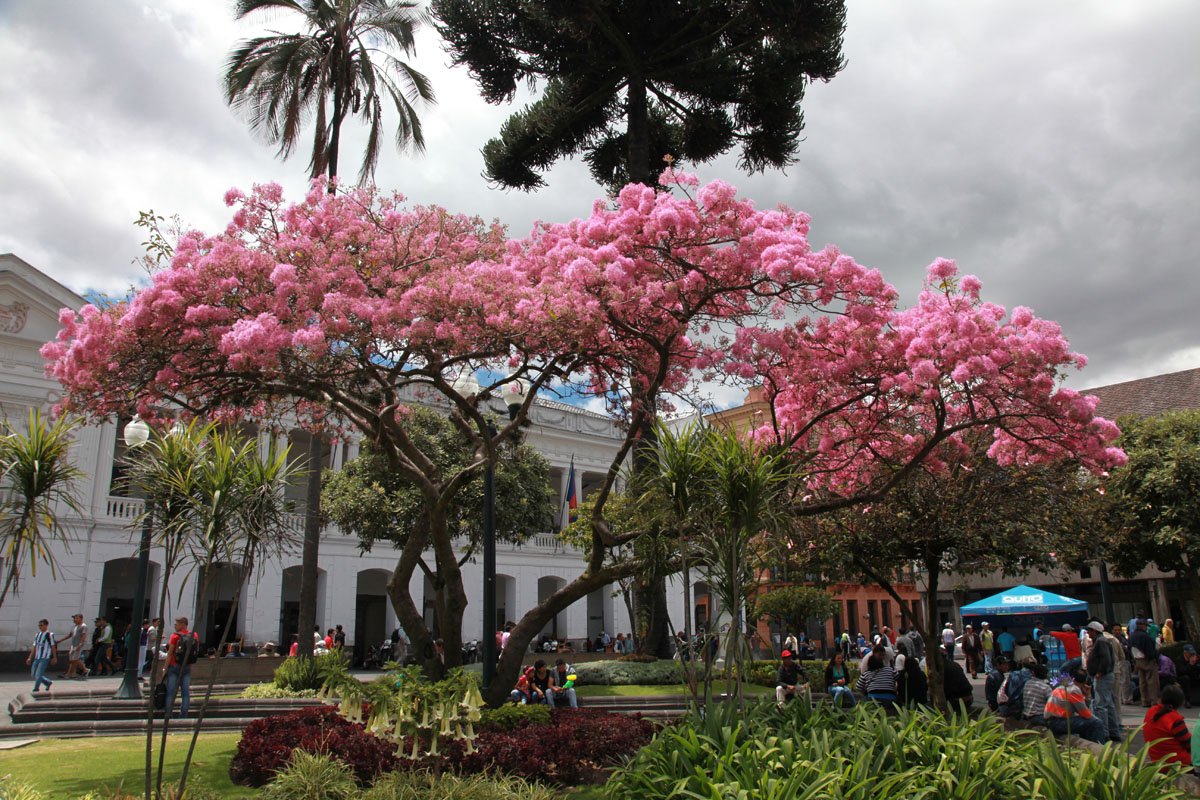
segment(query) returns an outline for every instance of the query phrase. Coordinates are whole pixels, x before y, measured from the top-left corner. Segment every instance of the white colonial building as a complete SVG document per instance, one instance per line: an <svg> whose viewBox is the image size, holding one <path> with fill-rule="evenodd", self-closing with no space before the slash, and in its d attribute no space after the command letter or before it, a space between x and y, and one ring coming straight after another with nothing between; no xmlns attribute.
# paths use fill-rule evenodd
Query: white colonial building
<svg viewBox="0 0 1200 800"><path fill-rule="evenodd" d="M153 552L148 608L133 614L137 542L134 522L142 509L139 499L119 496L113 480L124 449L116 421L79 430L74 458L87 477L74 488L84 515L66 517L73 537L57 551L57 578L42 568L34 579L25 568L18 593L0 606L0 654L14 655L29 644L39 619L46 616L57 633L68 631L72 614L83 613L89 625L97 615L119 623L147 615L188 616L204 641L216 641L212 631L228 616L237 581L248 580L234 624L235 635L249 646L268 641L287 642L297 626L300 561L299 551L245 576L237 565L224 566L201 598L195 576L172 582L167 609L152 608L160 594L160 554ZM60 397L58 384L44 376L39 347L57 334L59 308L79 308L85 300L12 254L0 254L0 408L9 421L21 426L31 408L48 409ZM351 645L366 646L385 638L398 624L385 592L397 552L385 546L360 554L356 539L332 527L324 531L320 548L317 620L322 629L343 625ZM579 500L599 485L620 442L620 433L609 418L560 403L544 401L535 406L526 439L550 461L550 482L558 491L562 516L572 461ZM530 537L522 546L497 545L497 618L514 620L582 571L581 554L564 548L555 536L548 532ZM624 605L606 587L564 610L544 631L555 638L594 639L599 633L632 630ZM470 604L464 624L464 639L482 637L482 568L477 558L463 567ZM412 597L426 608L427 624L433 625L431 589L419 571L412 584ZM356 456L356 445L335 446L329 464L336 470ZM297 431L292 437L293 453L306 453L307 435ZM297 513L290 523L300 532L303 516ZM294 499L303 502L303 486L297 486Z"/></svg>

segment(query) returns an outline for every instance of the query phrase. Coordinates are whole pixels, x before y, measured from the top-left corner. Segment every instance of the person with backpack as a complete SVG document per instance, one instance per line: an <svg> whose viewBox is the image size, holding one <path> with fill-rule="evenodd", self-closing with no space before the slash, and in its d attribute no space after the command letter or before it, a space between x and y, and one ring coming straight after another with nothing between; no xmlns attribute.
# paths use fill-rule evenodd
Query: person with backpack
<svg viewBox="0 0 1200 800"><path fill-rule="evenodd" d="M181 702L179 718L187 718L190 701L190 668L199 658L199 641L195 633L188 630L189 621L187 617L179 617L174 622L175 631L169 639L167 658L166 693L164 715L170 715L177 691L181 691Z"/></svg>

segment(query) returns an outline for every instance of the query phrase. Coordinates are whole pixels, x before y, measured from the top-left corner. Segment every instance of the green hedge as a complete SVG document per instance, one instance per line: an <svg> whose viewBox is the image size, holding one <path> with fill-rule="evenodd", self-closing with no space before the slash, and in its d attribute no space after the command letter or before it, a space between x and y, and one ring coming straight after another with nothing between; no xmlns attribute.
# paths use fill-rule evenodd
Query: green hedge
<svg viewBox="0 0 1200 800"><path fill-rule="evenodd" d="M777 673L782 660L771 660L753 661L747 673L747 681L753 684L770 687L775 687ZM828 661L804 661L802 662L809 679L810 691L818 693L826 691L824 672ZM847 685L852 689L859 676L859 668L857 663L847 663Z"/></svg>
<svg viewBox="0 0 1200 800"><path fill-rule="evenodd" d="M574 665L580 685L664 685L682 683L683 675L680 663L672 660L663 660L652 662L642 662L608 660L604 661L586 662Z"/></svg>
<svg viewBox="0 0 1200 800"><path fill-rule="evenodd" d="M548 724L550 720L550 710L548 706L543 704L526 705L506 704L496 708L486 708L481 711L480 727L499 727L511 729L516 727L526 720L533 724Z"/></svg>

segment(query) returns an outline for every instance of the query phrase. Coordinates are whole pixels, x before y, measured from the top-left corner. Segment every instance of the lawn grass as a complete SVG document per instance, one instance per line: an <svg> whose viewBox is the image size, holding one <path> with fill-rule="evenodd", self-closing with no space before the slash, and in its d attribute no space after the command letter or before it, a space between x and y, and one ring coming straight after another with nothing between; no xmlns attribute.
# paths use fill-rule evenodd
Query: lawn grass
<svg viewBox="0 0 1200 800"><path fill-rule="evenodd" d="M579 697L647 696L666 695L690 695L689 689L683 684L649 685L596 685L591 684L575 686L576 692ZM745 685L742 690L748 694L770 693L772 690L766 687L755 685ZM724 682L713 685L714 693L724 693Z"/></svg>
<svg viewBox="0 0 1200 800"><path fill-rule="evenodd" d="M144 757L145 739L141 735L84 739L47 739L0 755L0 773L28 782L45 794L47 800L73 800L96 789L106 796L118 794L141 796L144 784ZM201 785L228 800L257 797L260 790L233 784L229 776L229 766L241 733L204 733L198 738L188 783ZM170 781L177 785L191 734L177 734L168 736L163 787Z"/></svg>

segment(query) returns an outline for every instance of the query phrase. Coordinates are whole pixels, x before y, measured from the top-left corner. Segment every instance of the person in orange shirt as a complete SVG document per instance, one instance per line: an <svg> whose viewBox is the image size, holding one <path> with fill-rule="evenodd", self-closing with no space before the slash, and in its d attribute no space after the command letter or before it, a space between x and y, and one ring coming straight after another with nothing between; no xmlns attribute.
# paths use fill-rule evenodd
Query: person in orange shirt
<svg viewBox="0 0 1200 800"><path fill-rule="evenodd" d="M1062 643L1067 661L1074 658L1082 658L1082 650L1078 633L1074 629L1070 624L1064 624L1061 631L1050 631L1049 634Z"/></svg>
<svg viewBox="0 0 1200 800"><path fill-rule="evenodd" d="M1075 669L1070 676L1071 680L1063 683L1053 690L1044 708L1045 725L1056 735L1075 735L1092 742L1101 743L1108 739L1108 726L1093 715L1088 703L1090 693L1087 684L1087 674L1081 669Z"/></svg>
<svg viewBox="0 0 1200 800"><path fill-rule="evenodd" d="M1182 689L1175 684L1162 689L1160 702L1149 709L1144 719L1142 732L1145 740L1149 745L1149 755L1151 759L1162 762L1162 767L1165 771L1168 765L1174 763L1188 767L1192 767L1191 748L1191 735L1184 719L1176 710L1185 703Z"/></svg>

